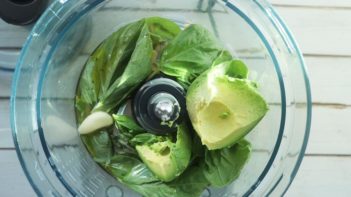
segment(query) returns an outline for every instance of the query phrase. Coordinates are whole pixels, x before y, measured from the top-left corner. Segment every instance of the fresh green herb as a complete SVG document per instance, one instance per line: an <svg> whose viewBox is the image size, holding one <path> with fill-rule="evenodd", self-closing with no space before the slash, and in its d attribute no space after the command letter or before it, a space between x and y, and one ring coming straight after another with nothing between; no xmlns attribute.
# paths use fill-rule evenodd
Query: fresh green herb
<svg viewBox="0 0 351 197"><path fill-rule="evenodd" d="M90 154L96 162L102 165L104 165L107 163L109 163L111 158L113 154L113 151L112 142L109 135L110 132L103 130L104 131L100 131L92 133L91 134L82 136L82 140L86 146Z"/></svg>
<svg viewBox="0 0 351 197"><path fill-rule="evenodd" d="M173 196L176 197L195 197L200 196L203 191L210 185L209 181L206 178L204 174L204 169L203 165L195 164L193 164L178 178L169 184L171 187L176 188Z"/></svg>
<svg viewBox="0 0 351 197"><path fill-rule="evenodd" d="M153 174L146 166L145 164L141 162L138 158L131 156L120 154L118 155L114 155L111 159L110 163L104 167L109 172L116 178L126 184L143 184L153 182L157 182L158 180Z"/></svg>
<svg viewBox="0 0 351 197"><path fill-rule="evenodd" d="M225 75L232 78L245 79L249 78L248 77L249 72L247 67L242 61L238 60L233 60L231 61L224 62L221 64L224 64L226 69L225 70ZM221 66L220 64L219 66Z"/></svg>
<svg viewBox="0 0 351 197"><path fill-rule="evenodd" d="M211 66L213 62L222 52L222 47L218 43L215 37L207 30L201 26L197 25L191 25L180 33L172 41L165 49L162 54L160 63L159 67L160 71L169 76L175 77L179 83L186 87L190 85L192 81Z"/></svg>
<svg viewBox="0 0 351 197"><path fill-rule="evenodd" d="M134 147L132 140L135 136L142 134L147 134L146 131L136 124L134 120L127 116L121 115L113 115L113 116L115 123L116 131L113 133L112 138L112 142L114 146L115 155L116 154L122 154L137 155L137 153Z"/></svg>
<svg viewBox="0 0 351 197"><path fill-rule="evenodd" d="M77 91L76 102L78 122L82 122L91 112L94 107L106 93L110 86L110 85L114 83L116 79L120 78L127 65L130 58L135 48L142 29L144 25L144 21L142 19L141 21L124 26L105 40L92 54L89 58L85 66L85 68L80 79ZM120 91L121 93L120 97L124 97L128 93L125 89L124 92ZM147 70L149 65L143 64L143 70ZM117 103L121 102L116 98ZM141 55L139 58L145 59ZM124 72L126 76L129 73Z"/></svg>
<svg viewBox="0 0 351 197"><path fill-rule="evenodd" d="M181 31L180 27L175 23L167 19L159 17L153 17L145 19L148 26L149 30L151 33L151 37L153 41L155 50L157 47L157 45L165 45L174 39Z"/></svg>
<svg viewBox="0 0 351 197"><path fill-rule="evenodd" d="M124 115L113 115L114 121L115 119L115 124L118 129L125 133L129 133L134 136L141 133L145 133L145 130L138 125L133 119L128 116Z"/></svg>
<svg viewBox="0 0 351 197"><path fill-rule="evenodd" d="M223 50L225 51L221 51L219 55L214 60L212 64L212 66L215 66L220 64L224 62L231 61L233 58L229 51Z"/></svg>
<svg viewBox="0 0 351 197"><path fill-rule="evenodd" d="M208 185L209 187L209 181L205 178L204 172L203 165L193 165L186 170L182 175L173 181L169 183L165 183L160 181L156 177L149 169L145 164L136 158L128 156L121 155L117 155L111 159L111 163L106 166L106 170L115 177L122 183L128 187L136 191L142 195L146 197L194 197L199 196Z"/></svg>
<svg viewBox="0 0 351 197"><path fill-rule="evenodd" d="M213 186L217 187L221 187L225 186L235 180L239 176L242 169L249 158L251 150L251 146L249 142L245 140L238 141L238 143L231 147L211 151L207 150L205 154L205 169L204 173L207 179Z"/></svg>
<svg viewBox="0 0 351 197"><path fill-rule="evenodd" d="M154 143L159 142L166 141L167 139L167 137L163 136L159 136L152 134L148 133L144 133L136 136L130 141L134 146L139 145L150 145Z"/></svg>
<svg viewBox="0 0 351 197"><path fill-rule="evenodd" d="M152 64L152 53L153 49L149 31L146 24L144 24L138 39L136 46L128 63L124 71L121 76L117 78L107 90L104 94L102 94L98 103L93 110L96 111L104 111L109 112L116 107L122 103L129 95L132 92L148 77L152 70L151 68Z"/></svg>

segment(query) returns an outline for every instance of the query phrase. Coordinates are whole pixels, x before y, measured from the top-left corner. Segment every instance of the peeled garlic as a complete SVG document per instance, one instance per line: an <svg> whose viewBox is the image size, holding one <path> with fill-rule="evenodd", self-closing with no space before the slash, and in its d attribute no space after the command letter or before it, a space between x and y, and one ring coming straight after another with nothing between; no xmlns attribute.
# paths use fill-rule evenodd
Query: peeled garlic
<svg viewBox="0 0 351 197"><path fill-rule="evenodd" d="M80 134L88 134L93 132L97 130L102 128L107 127L113 124L113 120L111 116L108 113L104 112L95 112L86 117L85 119L79 127L78 130Z"/></svg>

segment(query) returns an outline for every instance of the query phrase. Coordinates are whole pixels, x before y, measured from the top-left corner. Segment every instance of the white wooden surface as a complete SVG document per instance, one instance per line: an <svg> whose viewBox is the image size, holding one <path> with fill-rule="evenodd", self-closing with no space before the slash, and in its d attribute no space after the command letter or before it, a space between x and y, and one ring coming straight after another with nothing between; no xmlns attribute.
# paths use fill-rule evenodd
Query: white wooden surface
<svg viewBox="0 0 351 197"><path fill-rule="evenodd" d="M351 120L351 19L351 0L270 0L293 32L305 56L306 62L309 68L313 94L313 121L310 139L305 158L296 178L286 196L292 197L299 196L315 196L322 197L335 196L342 197L351 196ZM35 196L25 177L19 164L15 153L11 135L8 115L9 111L9 104L10 84L11 76L0 72L0 196ZM0 20L0 51L16 50L21 47L24 39L17 40L28 32L28 28L9 26Z"/></svg>

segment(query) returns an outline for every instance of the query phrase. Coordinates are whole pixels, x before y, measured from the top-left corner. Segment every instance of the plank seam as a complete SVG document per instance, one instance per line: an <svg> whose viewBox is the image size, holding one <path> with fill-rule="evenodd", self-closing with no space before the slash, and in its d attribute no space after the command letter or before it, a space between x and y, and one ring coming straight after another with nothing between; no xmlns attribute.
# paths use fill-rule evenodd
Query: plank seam
<svg viewBox="0 0 351 197"><path fill-rule="evenodd" d="M346 55L330 54L318 54L308 53L304 53L303 56L306 57L324 58L351 58L351 55Z"/></svg>
<svg viewBox="0 0 351 197"><path fill-rule="evenodd" d="M351 6L332 6L314 5L301 5L285 4L273 3L272 5L275 7L286 8L307 9L313 9L330 10L351 10Z"/></svg>
<svg viewBox="0 0 351 197"><path fill-rule="evenodd" d="M17 150L13 147L0 147L0 151L14 151Z"/></svg>
<svg viewBox="0 0 351 197"><path fill-rule="evenodd" d="M305 157L338 157L351 158L351 154L332 154L316 153L309 153L305 154Z"/></svg>
<svg viewBox="0 0 351 197"><path fill-rule="evenodd" d="M19 51L23 48L21 47L13 47L9 46L9 47L4 46L0 46L0 50L5 51Z"/></svg>

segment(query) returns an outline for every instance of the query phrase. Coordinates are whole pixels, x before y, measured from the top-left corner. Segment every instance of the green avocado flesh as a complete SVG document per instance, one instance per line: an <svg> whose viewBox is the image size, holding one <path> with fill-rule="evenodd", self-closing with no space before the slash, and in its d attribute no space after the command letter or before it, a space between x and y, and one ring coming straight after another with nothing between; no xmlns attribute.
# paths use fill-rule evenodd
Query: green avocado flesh
<svg viewBox="0 0 351 197"><path fill-rule="evenodd" d="M177 141L174 143L169 140L161 142L157 142L150 145L140 145L135 147L139 155L142 160L155 175L161 180L165 182L168 182L173 180L181 174L186 168L190 162L191 150L190 138L187 133L187 129L183 126L178 126Z"/></svg>
<svg viewBox="0 0 351 197"><path fill-rule="evenodd" d="M255 127L264 116L268 109L266 102L258 92L252 82L246 79L235 78L230 76L228 72L235 65L226 63L216 66L207 72L201 75L189 88L187 99L187 109L194 128L200 137L202 142L209 150L220 149L234 144Z"/></svg>
<svg viewBox="0 0 351 197"><path fill-rule="evenodd" d="M159 153L154 150L152 149L154 148L144 145L142 146L136 146L136 149L138 153L143 161L149 168L160 180L168 182L169 181L173 180L176 176L175 176L177 173L176 168L171 159L170 154L170 149L167 147L164 152ZM166 144L161 144L162 142L158 144L153 144L156 145L164 146Z"/></svg>

